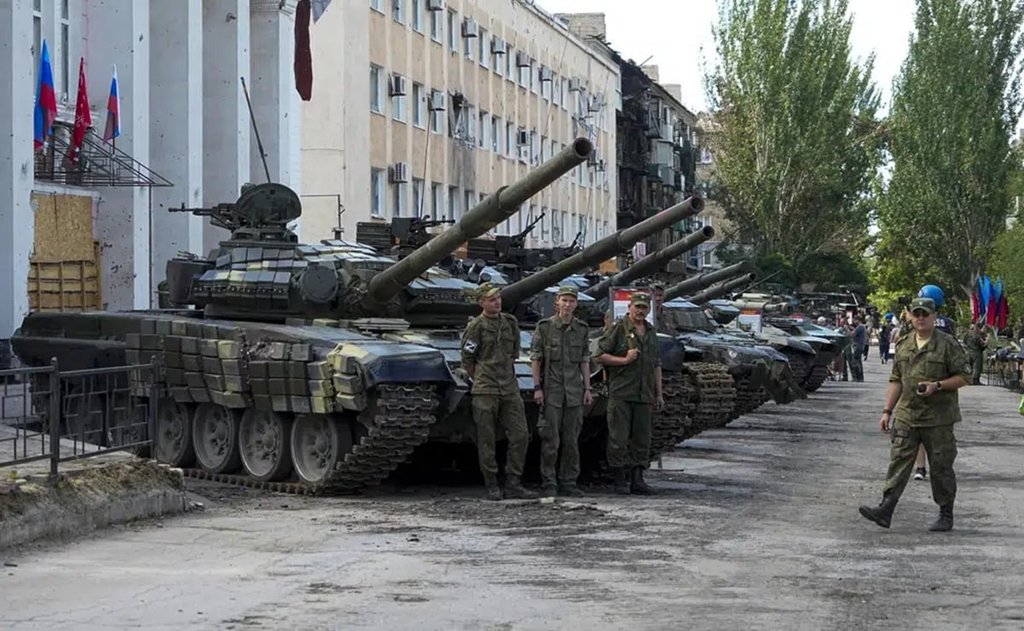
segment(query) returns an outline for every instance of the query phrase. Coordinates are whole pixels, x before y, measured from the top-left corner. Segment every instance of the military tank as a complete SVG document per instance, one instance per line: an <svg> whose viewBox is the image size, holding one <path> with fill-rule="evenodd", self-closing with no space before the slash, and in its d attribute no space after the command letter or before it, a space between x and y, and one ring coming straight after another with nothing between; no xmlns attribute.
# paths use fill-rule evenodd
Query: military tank
<svg viewBox="0 0 1024 631"><path fill-rule="evenodd" d="M529 198L587 159L593 145L582 137L523 178L487 197L450 227L398 261L363 245L333 239L305 246L286 225L301 216L300 198L288 187L272 183L246 187L236 202L205 209L179 209L203 216L232 233L209 258L185 257L168 262L168 300L179 307L171 311L148 311L30 314L11 341L23 363L40 366L56 355L64 369L137 364L154 355L164 368L153 377L162 395L158 403L154 449L157 459L184 468L189 475L277 490L304 493L349 492L380 482L423 443L440 417L455 413L468 387L449 367L444 348L402 340L415 327L451 328L450 339L475 311L463 293L475 286L433 267L461 244L507 220ZM132 384L132 389L145 394L153 384Z"/></svg>

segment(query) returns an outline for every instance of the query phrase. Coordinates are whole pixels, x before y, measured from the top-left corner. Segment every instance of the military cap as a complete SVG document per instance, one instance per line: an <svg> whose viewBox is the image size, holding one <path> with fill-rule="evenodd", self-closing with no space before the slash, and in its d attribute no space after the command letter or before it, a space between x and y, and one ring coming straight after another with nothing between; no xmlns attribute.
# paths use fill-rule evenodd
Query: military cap
<svg viewBox="0 0 1024 631"><path fill-rule="evenodd" d="M918 310L926 311L929 315L935 313L936 309L934 300L930 298L916 298L911 301L909 309L911 313Z"/></svg>
<svg viewBox="0 0 1024 631"><path fill-rule="evenodd" d="M631 295L630 302L631 305L635 304L650 307L651 302L651 298L649 294L641 292L636 292Z"/></svg>
<svg viewBox="0 0 1024 631"><path fill-rule="evenodd" d="M578 290L576 286L568 284L559 286L557 294L559 296L565 295L569 295L574 297L578 297Z"/></svg>
<svg viewBox="0 0 1024 631"><path fill-rule="evenodd" d="M476 298L479 300L487 299L493 297L501 292L501 287L489 282L479 285L476 291Z"/></svg>

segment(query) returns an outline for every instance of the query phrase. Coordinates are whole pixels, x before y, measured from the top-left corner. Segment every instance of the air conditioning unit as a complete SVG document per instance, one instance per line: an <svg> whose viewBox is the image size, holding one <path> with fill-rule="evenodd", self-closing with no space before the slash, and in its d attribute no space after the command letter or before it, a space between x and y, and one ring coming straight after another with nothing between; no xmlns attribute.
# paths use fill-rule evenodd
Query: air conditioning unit
<svg viewBox="0 0 1024 631"><path fill-rule="evenodd" d="M492 54L501 55L507 54L507 43L503 40L499 38L494 38L491 45L491 50Z"/></svg>
<svg viewBox="0 0 1024 631"><path fill-rule="evenodd" d="M526 129L520 128L517 133L517 143L520 147L524 146L529 145L530 141L530 134Z"/></svg>
<svg viewBox="0 0 1024 631"><path fill-rule="evenodd" d="M409 164L406 162L395 162L390 168L390 181L393 183L404 183L409 181Z"/></svg>
<svg viewBox="0 0 1024 631"><path fill-rule="evenodd" d="M444 0L428 0L427 5L427 9L430 11L441 11L446 8Z"/></svg>
<svg viewBox="0 0 1024 631"><path fill-rule="evenodd" d="M553 80L553 69L545 67L541 67L540 72L540 81L545 82L549 82Z"/></svg>
<svg viewBox="0 0 1024 631"><path fill-rule="evenodd" d="M569 92L577 92L582 90L582 83L580 79L574 77L569 80Z"/></svg>
<svg viewBox="0 0 1024 631"><path fill-rule="evenodd" d="M389 95L392 96L403 96L407 94L407 82L405 77L401 75L395 74L391 76Z"/></svg>
<svg viewBox="0 0 1024 631"><path fill-rule="evenodd" d="M592 95L589 100L588 108L590 112L599 112L604 105L599 96L595 95Z"/></svg>
<svg viewBox="0 0 1024 631"><path fill-rule="evenodd" d="M465 38L474 38L479 36L479 24L472 18L466 18L462 25L462 36Z"/></svg>
<svg viewBox="0 0 1024 631"><path fill-rule="evenodd" d="M446 106L447 96L445 92L439 91L432 91L430 97L428 108L430 112L439 111L446 111Z"/></svg>
<svg viewBox="0 0 1024 631"><path fill-rule="evenodd" d="M518 51L516 54L516 63L517 67L527 67L531 66L531 60L529 55L524 51Z"/></svg>

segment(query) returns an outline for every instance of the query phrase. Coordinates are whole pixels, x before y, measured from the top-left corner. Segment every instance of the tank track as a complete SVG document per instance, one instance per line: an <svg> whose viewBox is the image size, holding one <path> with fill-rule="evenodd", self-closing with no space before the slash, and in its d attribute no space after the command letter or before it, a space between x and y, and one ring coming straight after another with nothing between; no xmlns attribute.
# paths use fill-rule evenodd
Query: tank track
<svg viewBox="0 0 1024 631"><path fill-rule="evenodd" d="M808 376L801 385L805 391L809 393L817 391L824 383L828 377L828 367L824 365L815 365L812 368Z"/></svg>
<svg viewBox="0 0 1024 631"><path fill-rule="evenodd" d="M660 454L669 451L683 439L692 421L692 416L696 406L696 391L691 384L687 374L679 372L665 372L663 376L663 390L666 405L663 410L654 414L652 419L651 454L652 460L657 459Z"/></svg>
<svg viewBox="0 0 1024 631"><path fill-rule="evenodd" d="M262 482L240 474L213 474L197 468L184 469L185 476L276 492L305 495L348 494L379 484L395 469L410 457L414 449L426 441L430 426L436 421L435 410L438 404L435 385L429 384L406 385L389 384L377 386L378 396L373 425L354 447L338 461L330 478L315 484L300 481Z"/></svg>
<svg viewBox="0 0 1024 631"><path fill-rule="evenodd" d="M736 419L745 414L751 413L761 406L765 399L765 390L761 388L756 389L752 388L749 376L745 376L735 379L736 399L735 405L730 417L730 421Z"/></svg>
<svg viewBox="0 0 1024 631"><path fill-rule="evenodd" d="M679 394L675 399L680 402L673 405L666 395L666 410L654 415L652 432L651 459L655 460L681 442L696 435L709 428L724 426L728 421L736 400L736 392L733 379L724 366L712 363L697 362L684 364L683 372L671 375L673 387ZM669 391L669 375L662 378L667 396ZM684 400L688 414L680 415Z"/></svg>
<svg viewBox="0 0 1024 631"><path fill-rule="evenodd" d="M808 359L803 354L791 351L781 351L786 355L789 362L791 371L796 382L806 389L805 385L810 375L810 371L811 367Z"/></svg>

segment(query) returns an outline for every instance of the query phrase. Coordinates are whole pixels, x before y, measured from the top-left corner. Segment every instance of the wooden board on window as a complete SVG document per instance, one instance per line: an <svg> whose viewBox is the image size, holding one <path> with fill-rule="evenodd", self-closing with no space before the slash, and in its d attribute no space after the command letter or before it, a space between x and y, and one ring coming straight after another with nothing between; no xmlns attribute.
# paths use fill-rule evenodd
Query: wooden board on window
<svg viewBox="0 0 1024 631"><path fill-rule="evenodd" d="M95 255L92 208L93 200L89 196L34 193L32 197L34 210L34 245L32 262L91 261L96 262Z"/></svg>
<svg viewBox="0 0 1024 631"><path fill-rule="evenodd" d="M99 278L98 269L93 260L85 261L31 262L28 279L29 306L31 311L78 311L99 309L100 303Z"/></svg>

